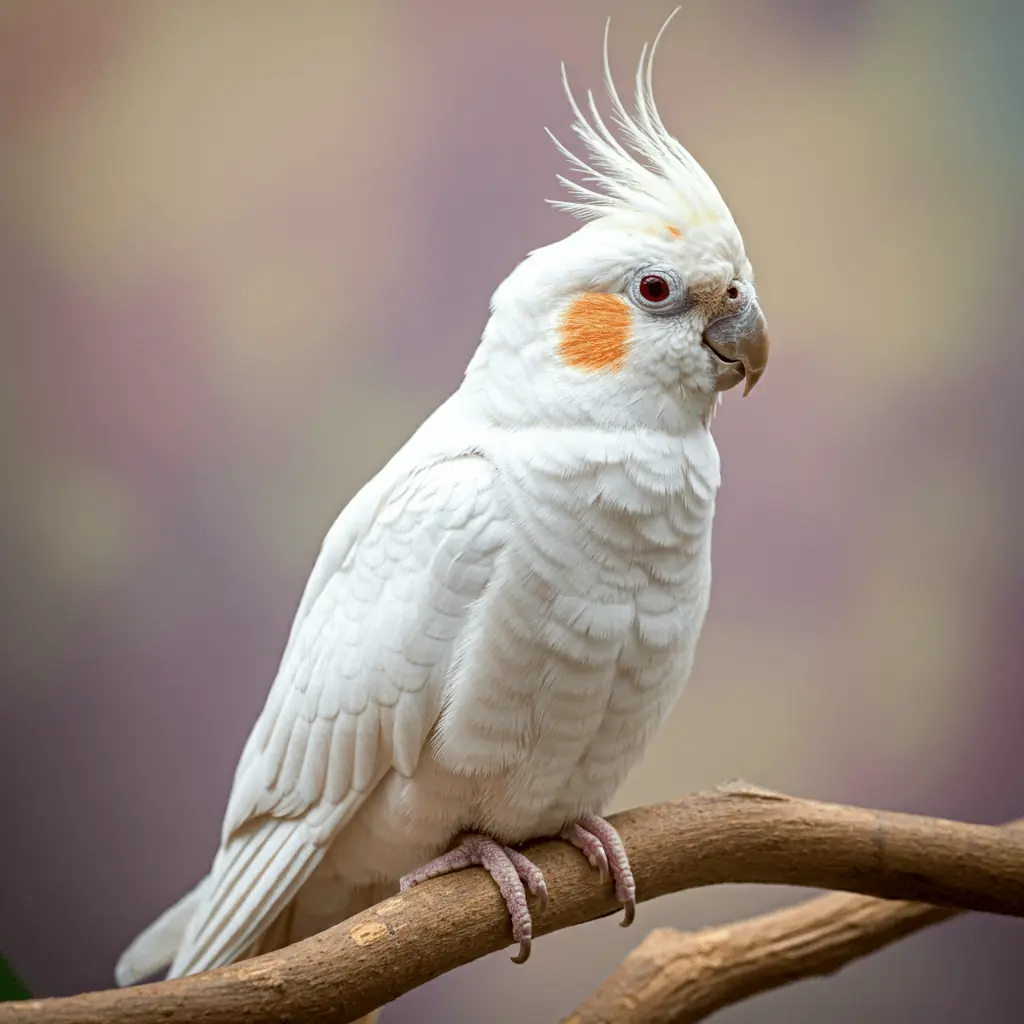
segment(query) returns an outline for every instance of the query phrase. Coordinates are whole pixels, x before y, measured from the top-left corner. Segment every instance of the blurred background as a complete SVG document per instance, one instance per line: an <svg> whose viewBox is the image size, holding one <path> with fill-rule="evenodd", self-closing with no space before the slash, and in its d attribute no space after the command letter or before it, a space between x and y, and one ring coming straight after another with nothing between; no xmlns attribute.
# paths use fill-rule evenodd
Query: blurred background
<svg viewBox="0 0 1024 1024"><path fill-rule="evenodd" d="M564 164L541 127L570 140L559 60L579 89L600 85L601 30L611 14L613 63L621 84L673 5L666 2L301 2L8 0L0 5L0 715L0 949L37 996L110 986L114 959L134 934L204 874L215 846L234 764L274 673L308 569L335 514L457 383L485 322L490 292L526 252L570 232L574 222L546 206ZM795 794L994 823L1024 813L1024 602L1020 272L1024 251L1024 8L1013 0L689 0L662 42L655 84L664 120L715 177L743 230L774 339L771 369L749 401L730 393L715 428L724 463L712 608L689 691L616 806L653 802L738 776ZM1024 992L1021 923L973 916L922 934L826 980L805 983L723 1012L722 1021L1019 1021ZM556 1021L657 924L696 929L794 901L802 892L731 886L646 903L629 932L610 919L543 939L525 969L497 954L402 998L384 1020Z"/></svg>

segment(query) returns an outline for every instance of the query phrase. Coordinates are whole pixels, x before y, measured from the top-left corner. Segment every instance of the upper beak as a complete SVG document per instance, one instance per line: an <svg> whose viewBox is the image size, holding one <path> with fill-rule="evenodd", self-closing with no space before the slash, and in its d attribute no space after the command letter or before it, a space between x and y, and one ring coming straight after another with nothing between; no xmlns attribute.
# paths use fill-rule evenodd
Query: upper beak
<svg viewBox="0 0 1024 1024"><path fill-rule="evenodd" d="M751 298L746 308L739 312L715 320L706 327L703 338L704 345L711 351L716 373L715 390L719 392L727 390L745 380L744 397L748 394L763 374L767 364L769 352L769 343L766 320L755 298Z"/></svg>

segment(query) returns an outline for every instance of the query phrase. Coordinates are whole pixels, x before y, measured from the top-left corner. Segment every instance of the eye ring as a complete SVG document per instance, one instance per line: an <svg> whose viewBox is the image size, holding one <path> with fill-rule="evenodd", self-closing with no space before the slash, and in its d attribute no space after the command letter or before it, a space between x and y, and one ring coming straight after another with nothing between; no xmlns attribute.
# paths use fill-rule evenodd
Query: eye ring
<svg viewBox="0 0 1024 1024"><path fill-rule="evenodd" d="M647 266L635 273L628 287L628 294L632 302L641 309L658 315L678 313L686 306L687 294L684 284L678 273L668 267L656 266Z"/></svg>

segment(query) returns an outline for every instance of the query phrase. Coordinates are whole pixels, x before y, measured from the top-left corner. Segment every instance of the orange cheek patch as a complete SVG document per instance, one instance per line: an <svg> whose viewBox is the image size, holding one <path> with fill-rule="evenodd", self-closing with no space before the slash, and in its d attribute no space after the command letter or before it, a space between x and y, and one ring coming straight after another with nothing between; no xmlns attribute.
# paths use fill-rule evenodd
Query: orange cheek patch
<svg viewBox="0 0 1024 1024"><path fill-rule="evenodd" d="M603 293L584 293L573 301L562 316L559 328L559 354L566 365L585 370L609 370L614 373L622 369L631 336L632 318L630 309L624 297Z"/></svg>
<svg viewBox="0 0 1024 1024"><path fill-rule="evenodd" d="M677 226L669 224L667 227L669 234L676 238L681 237L682 232Z"/></svg>

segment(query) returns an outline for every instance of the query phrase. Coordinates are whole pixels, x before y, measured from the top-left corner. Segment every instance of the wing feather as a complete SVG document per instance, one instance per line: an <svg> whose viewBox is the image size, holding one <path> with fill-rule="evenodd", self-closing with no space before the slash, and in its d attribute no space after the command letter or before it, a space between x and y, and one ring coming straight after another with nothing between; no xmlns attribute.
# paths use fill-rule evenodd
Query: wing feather
<svg viewBox="0 0 1024 1024"><path fill-rule="evenodd" d="M467 454L431 462L397 480L354 539L336 524L331 533L346 538L344 555L325 544L294 625L277 678L240 759L224 823L221 848L169 975L194 973L240 959L283 910L322 859L326 848L388 771L412 774L440 710L445 676L469 609L483 592L504 539L504 525L496 498L492 466L480 456ZM326 560L333 568L329 574L319 564Z"/></svg>

